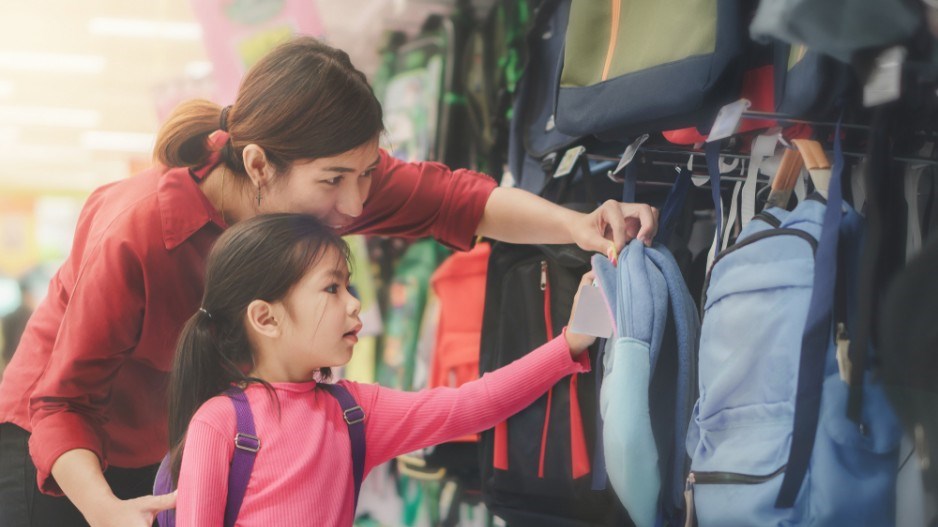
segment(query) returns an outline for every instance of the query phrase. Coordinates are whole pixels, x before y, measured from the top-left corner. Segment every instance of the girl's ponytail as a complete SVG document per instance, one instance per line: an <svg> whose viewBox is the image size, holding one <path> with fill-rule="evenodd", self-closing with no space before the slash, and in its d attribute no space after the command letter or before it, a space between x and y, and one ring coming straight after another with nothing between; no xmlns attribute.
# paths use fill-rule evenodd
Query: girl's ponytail
<svg viewBox="0 0 938 527"><path fill-rule="evenodd" d="M182 103L174 109L158 133L154 150L154 159L165 167L192 167L201 165L206 161L209 153L206 142L209 135L219 129L222 107L206 99L196 99Z"/></svg>
<svg viewBox="0 0 938 527"><path fill-rule="evenodd" d="M247 379L238 367L220 352L216 325L210 313L200 308L186 323L181 333L178 343L169 385L169 433L172 475L174 485L178 478L185 436L191 419L200 406L213 397L223 392L233 383Z"/></svg>

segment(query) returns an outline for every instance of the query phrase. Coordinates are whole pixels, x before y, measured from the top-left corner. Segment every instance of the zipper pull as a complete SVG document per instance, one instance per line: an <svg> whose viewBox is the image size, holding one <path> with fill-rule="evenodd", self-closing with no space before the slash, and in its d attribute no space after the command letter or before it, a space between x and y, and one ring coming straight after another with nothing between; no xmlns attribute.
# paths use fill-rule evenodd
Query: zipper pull
<svg viewBox="0 0 938 527"><path fill-rule="evenodd" d="M836 326L836 333L835 337L836 347L836 356L840 378L845 382L849 384L850 382L852 366L849 356L849 350L850 342L849 337L844 322L838 322Z"/></svg>
<svg viewBox="0 0 938 527"><path fill-rule="evenodd" d="M547 271L548 265L546 260L542 261L541 262L540 290L545 292L547 285Z"/></svg>
<svg viewBox="0 0 938 527"><path fill-rule="evenodd" d="M685 520L684 527L694 527L696 524L694 496L694 492L695 476L693 472L690 472L687 478L684 491L685 507Z"/></svg>

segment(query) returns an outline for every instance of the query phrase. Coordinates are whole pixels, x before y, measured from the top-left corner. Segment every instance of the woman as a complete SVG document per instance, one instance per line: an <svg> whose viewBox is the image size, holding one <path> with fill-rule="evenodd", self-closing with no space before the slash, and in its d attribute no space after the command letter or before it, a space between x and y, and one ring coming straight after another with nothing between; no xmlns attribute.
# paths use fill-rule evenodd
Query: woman
<svg viewBox="0 0 938 527"><path fill-rule="evenodd" d="M173 497L148 497L157 464L167 448L166 383L179 330L200 304L206 255L226 226L262 213L285 212L312 214L339 232L414 237L432 235L455 249L468 249L476 235L517 243L574 243L593 251L619 250L633 236L650 242L657 228L657 211L645 205L607 202L590 215L575 213L520 190L499 188L486 176L433 163L403 163L377 148L382 127L382 110L363 74L354 68L346 54L310 38L297 38L272 51L247 72L234 105L223 109L208 101L192 101L177 108L159 132L155 151L160 167L98 189L89 197L80 216L71 253L50 284L49 293L30 321L0 386L0 525L7 527L59 525L150 526L156 511L173 506Z"/></svg>

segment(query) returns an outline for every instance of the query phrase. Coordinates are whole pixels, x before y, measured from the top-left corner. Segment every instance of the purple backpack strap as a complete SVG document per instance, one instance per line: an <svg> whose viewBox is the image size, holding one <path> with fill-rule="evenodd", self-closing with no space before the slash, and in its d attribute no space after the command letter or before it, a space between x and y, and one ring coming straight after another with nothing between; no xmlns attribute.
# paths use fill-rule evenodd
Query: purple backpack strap
<svg viewBox="0 0 938 527"><path fill-rule="evenodd" d="M360 490L362 484L366 449L364 424L365 414L354 398L345 387L339 384L327 384L323 383L319 385L336 399L343 411L343 416L347 424L351 443L354 486L354 507L357 508Z"/></svg>
<svg viewBox="0 0 938 527"><path fill-rule="evenodd" d="M243 390L234 386L224 392L230 399L234 407L237 421L236 434L234 439L235 448L230 467L228 481L228 494L225 511L224 522L225 527L233 527L238 516L243 500L253 467L257 452L262 444L256 434L253 416L248 400Z"/></svg>

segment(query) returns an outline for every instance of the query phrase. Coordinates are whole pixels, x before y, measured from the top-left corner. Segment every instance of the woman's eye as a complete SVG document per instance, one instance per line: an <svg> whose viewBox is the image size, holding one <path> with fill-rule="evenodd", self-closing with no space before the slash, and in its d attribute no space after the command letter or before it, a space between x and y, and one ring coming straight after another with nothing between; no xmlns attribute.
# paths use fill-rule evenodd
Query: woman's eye
<svg viewBox="0 0 938 527"><path fill-rule="evenodd" d="M328 293L333 294L337 294L339 289L339 285L337 284L331 284L324 290Z"/></svg>
<svg viewBox="0 0 938 527"><path fill-rule="evenodd" d="M328 185L333 186L334 186L338 185L341 181L343 177L344 176L337 176L335 177L330 179L324 180L322 181Z"/></svg>
<svg viewBox="0 0 938 527"><path fill-rule="evenodd" d="M360 177L364 178L368 178L372 176L374 171L374 169L372 169L362 173Z"/></svg>

